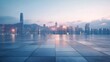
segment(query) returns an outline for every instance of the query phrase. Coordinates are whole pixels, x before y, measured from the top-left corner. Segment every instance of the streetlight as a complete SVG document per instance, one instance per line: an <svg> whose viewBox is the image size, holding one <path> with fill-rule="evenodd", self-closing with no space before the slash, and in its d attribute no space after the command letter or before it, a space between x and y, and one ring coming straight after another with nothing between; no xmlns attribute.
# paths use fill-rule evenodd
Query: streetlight
<svg viewBox="0 0 110 62"><path fill-rule="evenodd" d="M67 26L63 25L62 28L66 30L67 28Z"/></svg>
<svg viewBox="0 0 110 62"><path fill-rule="evenodd" d="M11 30L12 33L15 33L16 31L13 27Z"/></svg>

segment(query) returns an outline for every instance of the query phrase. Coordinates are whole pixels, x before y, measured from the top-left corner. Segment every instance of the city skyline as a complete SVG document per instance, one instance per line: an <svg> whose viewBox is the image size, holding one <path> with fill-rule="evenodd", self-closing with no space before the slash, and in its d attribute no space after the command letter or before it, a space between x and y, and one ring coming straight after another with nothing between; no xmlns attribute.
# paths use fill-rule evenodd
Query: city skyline
<svg viewBox="0 0 110 62"><path fill-rule="evenodd" d="M20 19L18 23L10 24L0 24L0 34L3 35L3 34L8 35L13 34L20 35L22 37L24 35L30 35L31 34L35 35L44 34L42 35L49 34L60 34L58 35L63 34L65 34L70 35L68 34L72 35L73 34L80 35L84 34L85 35L94 35L92 34L97 35L109 35L110 33L110 28L105 28L101 27L96 29L89 26L91 25L88 23L87 22L83 28L78 25L73 27L74 26L69 26L62 24L63 25L58 25L58 23L56 22L53 24L55 25L49 26L45 24L42 25L44 26L41 26L37 24L24 24L24 18L23 13L20 13L19 19Z"/></svg>
<svg viewBox="0 0 110 62"><path fill-rule="evenodd" d="M52 1L48 0L32 0L34 1L28 0L23 0L23 1L21 0L17 1L11 0L9 1L5 0L1 0L0 3L0 9L1 7L0 12L1 13L0 16L1 18L0 19L6 16L12 17L12 21L13 19L16 20L12 22L16 22L20 21L15 19L19 19L18 16L19 13L23 12L25 15L25 23L35 23L40 24L40 25L45 23L47 24L55 22L59 22L59 24L64 23L64 24L68 22L76 22L74 21L79 22L77 21L82 22L88 22L101 19L109 19L110 17L109 10L110 12L109 3L110 1L108 0L100 0L102 1L96 0L67 0L69 1L65 0L50 0ZM2 24L2 20L4 20L3 18L1 21ZM11 19L10 17L9 19ZM8 20L7 22L9 22Z"/></svg>

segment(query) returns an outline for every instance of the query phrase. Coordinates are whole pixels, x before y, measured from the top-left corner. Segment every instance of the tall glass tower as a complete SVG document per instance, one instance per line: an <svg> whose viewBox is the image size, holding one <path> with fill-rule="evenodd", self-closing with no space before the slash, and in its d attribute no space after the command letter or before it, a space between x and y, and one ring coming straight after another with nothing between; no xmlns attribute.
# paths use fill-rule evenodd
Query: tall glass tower
<svg viewBox="0 0 110 62"><path fill-rule="evenodd" d="M24 22L23 17L23 13L20 13L20 24L19 29L20 27L20 33L18 34L23 35L23 20Z"/></svg>
<svg viewBox="0 0 110 62"><path fill-rule="evenodd" d="M20 13L20 23L23 24L23 13Z"/></svg>

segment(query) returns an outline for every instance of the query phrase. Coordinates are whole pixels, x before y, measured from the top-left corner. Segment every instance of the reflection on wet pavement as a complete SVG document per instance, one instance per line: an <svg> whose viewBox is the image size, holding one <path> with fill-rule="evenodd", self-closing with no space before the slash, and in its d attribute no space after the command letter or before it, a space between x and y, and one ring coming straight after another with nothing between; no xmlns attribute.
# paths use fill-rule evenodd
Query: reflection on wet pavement
<svg viewBox="0 0 110 62"><path fill-rule="evenodd" d="M13 34L9 36L0 35L0 62L110 62L110 40L109 35L85 35L87 36L83 35L31 35L23 37L22 38L17 36L14 34Z"/></svg>

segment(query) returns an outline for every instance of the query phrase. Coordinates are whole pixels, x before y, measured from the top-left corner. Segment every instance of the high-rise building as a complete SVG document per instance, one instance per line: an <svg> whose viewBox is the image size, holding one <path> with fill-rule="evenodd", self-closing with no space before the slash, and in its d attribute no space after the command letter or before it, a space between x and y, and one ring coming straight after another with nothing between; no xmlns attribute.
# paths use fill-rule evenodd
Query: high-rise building
<svg viewBox="0 0 110 62"><path fill-rule="evenodd" d="M23 13L20 13L20 23L24 24L23 23Z"/></svg>
<svg viewBox="0 0 110 62"><path fill-rule="evenodd" d="M85 26L85 34L90 34L90 29L89 24L88 22Z"/></svg>
<svg viewBox="0 0 110 62"><path fill-rule="evenodd" d="M44 29L46 26L46 24L43 24Z"/></svg>
<svg viewBox="0 0 110 62"><path fill-rule="evenodd" d="M79 34L78 35L80 34L80 29L78 25L75 27L75 34Z"/></svg>
<svg viewBox="0 0 110 62"><path fill-rule="evenodd" d="M23 13L20 13L20 19L19 30L19 34L22 35L23 33L23 20L24 22L23 17Z"/></svg>
<svg viewBox="0 0 110 62"><path fill-rule="evenodd" d="M58 25L56 21L55 26L56 28Z"/></svg>

